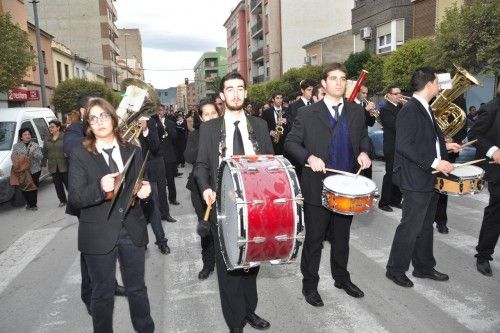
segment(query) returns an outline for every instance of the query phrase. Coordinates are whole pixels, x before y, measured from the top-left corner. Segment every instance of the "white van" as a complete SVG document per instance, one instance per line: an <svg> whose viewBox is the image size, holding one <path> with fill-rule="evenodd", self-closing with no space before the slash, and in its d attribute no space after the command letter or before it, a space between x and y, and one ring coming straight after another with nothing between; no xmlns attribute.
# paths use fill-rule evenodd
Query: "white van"
<svg viewBox="0 0 500 333"><path fill-rule="evenodd" d="M10 173L12 165L11 154L13 145L19 141L18 132L20 128L27 127L31 129L34 134L32 141L37 142L42 148L44 139L50 136L48 125L49 121L57 119L53 112L47 108L25 107L20 107L16 108L0 108L0 203L8 201L14 197L15 189L10 186ZM40 181L48 176L46 170L41 176Z"/></svg>

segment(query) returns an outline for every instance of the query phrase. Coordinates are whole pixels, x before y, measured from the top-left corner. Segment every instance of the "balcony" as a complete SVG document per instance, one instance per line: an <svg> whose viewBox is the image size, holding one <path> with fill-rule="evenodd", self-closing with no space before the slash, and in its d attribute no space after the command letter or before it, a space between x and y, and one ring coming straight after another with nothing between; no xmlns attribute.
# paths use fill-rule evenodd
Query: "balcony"
<svg viewBox="0 0 500 333"><path fill-rule="evenodd" d="M262 74L263 75L254 76L253 78L253 82L254 84L264 82L265 78L266 77Z"/></svg>
<svg viewBox="0 0 500 333"><path fill-rule="evenodd" d="M262 20L260 20L251 27L251 35L252 37L256 35L258 33L262 31L263 25Z"/></svg>
<svg viewBox="0 0 500 333"><path fill-rule="evenodd" d="M263 49L262 47L258 49L257 50L252 52L252 61L257 61L261 58L262 58L264 54Z"/></svg>
<svg viewBox="0 0 500 333"><path fill-rule="evenodd" d="M262 2L262 0L251 0L250 3L250 10L253 14L254 10L256 10L255 14L262 12L262 6L260 6Z"/></svg>

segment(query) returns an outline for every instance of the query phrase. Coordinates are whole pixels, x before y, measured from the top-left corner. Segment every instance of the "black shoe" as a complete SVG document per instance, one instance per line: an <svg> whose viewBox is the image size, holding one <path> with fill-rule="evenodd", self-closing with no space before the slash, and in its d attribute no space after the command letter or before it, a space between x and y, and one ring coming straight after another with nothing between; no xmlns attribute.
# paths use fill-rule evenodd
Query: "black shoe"
<svg viewBox="0 0 500 333"><path fill-rule="evenodd" d="M170 222L173 223L178 221L169 215L166 216L162 217L161 216L161 220L167 220L165 221Z"/></svg>
<svg viewBox="0 0 500 333"><path fill-rule="evenodd" d="M415 270L412 273L412 275L418 278L427 278L438 281L445 281L449 280L449 276L447 274L441 273L434 269L431 270L433 271L427 272L422 272Z"/></svg>
<svg viewBox="0 0 500 333"><path fill-rule="evenodd" d="M117 296L125 296L125 297L127 296L126 291L124 287L125 286L122 286L117 284L115 289L115 293L113 293Z"/></svg>
<svg viewBox="0 0 500 333"><path fill-rule="evenodd" d="M302 293L304 295L306 302L316 307L320 307L324 306L324 304L319 293L315 290L307 291L303 290Z"/></svg>
<svg viewBox="0 0 500 333"><path fill-rule="evenodd" d="M393 212L393 209L388 205L381 205L383 206L379 206L379 210L380 209L387 212Z"/></svg>
<svg viewBox="0 0 500 333"><path fill-rule="evenodd" d="M183 175L183 173L179 173L179 172L175 174L175 177L179 177Z"/></svg>
<svg viewBox="0 0 500 333"><path fill-rule="evenodd" d="M264 319L260 317L254 313L250 313L252 314L247 315L245 319L248 324L255 329L261 330L265 330L269 328L270 327L270 323Z"/></svg>
<svg viewBox="0 0 500 333"><path fill-rule="evenodd" d="M172 201L170 201L168 202L172 205L180 205L180 203L176 200Z"/></svg>
<svg viewBox="0 0 500 333"><path fill-rule="evenodd" d="M400 203L393 203L389 205L393 207L395 208L402 209L402 204Z"/></svg>
<svg viewBox="0 0 500 333"><path fill-rule="evenodd" d="M393 281L395 283L400 286L410 288L408 287L413 287L414 284L413 283L404 273L400 274L393 274L387 271L386 273L386 277Z"/></svg>
<svg viewBox="0 0 500 333"><path fill-rule="evenodd" d="M203 269L199 272L198 277L200 280L204 280L208 278L211 273L212 273L214 269L212 268L203 267Z"/></svg>
<svg viewBox="0 0 500 333"><path fill-rule="evenodd" d="M243 332L243 328L230 328L230 331L228 332L233 333L241 333Z"/></svg>
<svg viewBox="0 0 500 333"><path fill-rule="evenodd" d="M489 261L482 261L484 262L477 261L476 264L477 270L482 274L486 276L492 276L492 272Z"/></svg>
<svg viewBox="0 0 500 333"><path fill-rule="evenodd" d="M354 284L350 281L347 281L343 283L334 282L334 286L339 289L342 289L349 295L356 298L360 298L364 296L364 294L362 290L361 290Z"/></svg>
<svg viewBox="0 0 500 333"><path fill-rule="evenodd" d="M443 234L447 234L449 233L449 229L448 228L446 225L436 224L437 229L439 233Z"/></svg>
<svg viewBox="0 0 500 333"><path fill-rule="evenodd" d="M164 244L162 244L158 245L158 247L161 253L167 255L165 254L169 254L171 251L169 247L165 242Z"/></svg>

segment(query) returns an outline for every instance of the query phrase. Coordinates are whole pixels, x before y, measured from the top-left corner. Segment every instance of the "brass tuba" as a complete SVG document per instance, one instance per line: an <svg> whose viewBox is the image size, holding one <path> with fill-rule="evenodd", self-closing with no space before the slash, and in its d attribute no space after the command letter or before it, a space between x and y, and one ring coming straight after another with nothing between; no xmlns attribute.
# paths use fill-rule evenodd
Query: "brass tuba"
<svg viewBox="0 0 500 333"><path fill-rule="evenodd" d="M147 117L157 113L159 111L161 104L158 94L152 86L140 80L133 78L129 78L122 81L121 86L123 97L116 111L119 119L119 127L123 137L127 141L139 146L138 137L141 131L138 125L138 119L143 116Z"/></svg>
<svg viewBox="0 0 500 333"><path fill-rule="evenodd" d="M453 136L458 133L465 123L466 119L466 113L459 107L455 104L453 102L456 98L462 94L472 85L480 85L479 81L466 70L460 67L455 65L457 72L452 80L452 88L443 90L431 105L431 108L435 109L435 117L438 125L442 131L444 136Z"/></svg>

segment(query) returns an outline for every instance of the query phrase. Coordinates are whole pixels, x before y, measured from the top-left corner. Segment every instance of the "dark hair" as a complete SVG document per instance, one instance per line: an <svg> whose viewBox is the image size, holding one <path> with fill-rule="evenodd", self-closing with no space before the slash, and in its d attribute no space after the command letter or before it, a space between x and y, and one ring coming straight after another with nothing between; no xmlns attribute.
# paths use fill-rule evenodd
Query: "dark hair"
<svg viewBox="0 0 500 333"><path fill-rule="evenodd" d="M83 93L82 93L79 98L77 103L77 107L78 109L82 108L86 109L88 108L89 100L93 98L103 98L102 94L100 92L92 91L87 91Z"/></svg>
<svg viewBox="0 0 500 333"><path fill-rule="evenodd" d="M411 85L414 91L421 91L425 87L428 82L433 82L436 78L436 73L434 69L430 67L421 67L423 68L418 68L413 74L411 78Z"/></svg>
<svg viewBox="0 0 500 333"><path fill-rule="evenodd" d="M230 72L223 77L220 82L219 91L222 92L224 91L225 82L229 80L236 79L242 80L244 84L244 88L246 89L247 85L245 78L238 72Z"/></svg>
<svg viewBox="0 0 500 333"><path fill-rule="evenodd" d="M278 91L279 92L274 92L272 95L272 100L276 99L274 98L277 97L279 95L281 95L283 98L283 93Z"/></svg>
<svg viewBox="0 0 500 333"><path fill-rule="evenodd" d="M61 128L61 122L57 120L51 120L50 122L49 120L49 125L52 124L53 124L59 128Z"/></svg>
<svg viewBox="0 0 500 333"><path fill-rule="evenodd" d="M322 87L323 88L321 84L316 85L313 89L312 94L312 95L318 97L319 91Z"/></svg>
<svg viewBox="0 0 500 333"><path fill-rule="evenodd" d="M470 106L468 110L469 110L469 112L473 109L471 108L475 108L477 110L476 106L472 105L473 106Z"/></svg>
<svg viewBox="0 0 500 333"><path fill-rule="evenodd" d="M27 127L23 127L19 129L18 134L18 138L20 139L22 137L23 133L28 132L29 132L32 137L33 137L33 133L31 129Z"/></svg>
<svg viewBox="0 0 500 333"><path fill-rule="evenodd" d="M124 146L126 143L123 139L120 132L118 117L114 108L109 102L102 98L96 97L98 98L92 98L88 104L87 108L88 112L87 111L83 119L85 131L86 136L83 143L84 146L88 152L96 154L97 153L96 144L96 138L89 123L90 110L95 106L101 107L104 111L110 113L113 127L113 133L117 141L120 145Z"/></svg>
<svg viewBox="0 0 500 333"><path fill-rule="evenodd" d="M211 105L214 107L218 114L219 114L219 111L217 105L212 101L208 99L201 99L199 103L197 108L197 112L200 117L201 117L203 112L202 111L203 107L207 105Z"/></svg>
<svg viewBox="0 0 500 333"><path fill-rule="evenodd" d="M339 63L332 63L325 66L324 69L322 73L322 79L325 80L328 78L328 74L333 71L338 70L342 71L343 72L348 76L348 73L346 68L343 64Z"/></svg>
<svg viewBox="0 0 500 333"><path fill-rule="evenodd" d="M79 122L81 118L80 112L78 111L70 111L66 116L68 120L72 123Z"/></svg>
<svg viewBox="0 0 500 333"><path fill-rule="evenodd" d="M304 90L308 88L309 87L313 87L317 84L316 83L314 80L310 79L305 79L300 82L300 89Z"/></svg>
<svg viewBox="0 0 500 333"><path fill-rule="evenodd" d="M392 90L398 88L400 89L400 86L395 84L391 84L393 85L389 85L386 90L386 93L392 93Z"/></svg>

